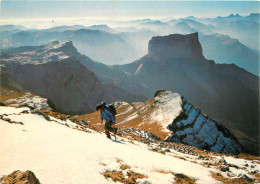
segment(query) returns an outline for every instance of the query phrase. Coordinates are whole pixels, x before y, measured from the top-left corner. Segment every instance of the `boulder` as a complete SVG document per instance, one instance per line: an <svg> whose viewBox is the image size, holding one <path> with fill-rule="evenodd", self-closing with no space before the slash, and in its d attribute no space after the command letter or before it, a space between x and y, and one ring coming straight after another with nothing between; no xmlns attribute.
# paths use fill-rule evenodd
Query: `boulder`
<svg viewBox="0 0 260 184"><path fill-rule="evenodd" d="M13 183L18 184L40 184L39 180L38 180L33 172L28 170L24 172L22 171L17 170L13 172L7 176L4 176L4 177L0 179L0 183L7 184L15 184Z"/></svg>

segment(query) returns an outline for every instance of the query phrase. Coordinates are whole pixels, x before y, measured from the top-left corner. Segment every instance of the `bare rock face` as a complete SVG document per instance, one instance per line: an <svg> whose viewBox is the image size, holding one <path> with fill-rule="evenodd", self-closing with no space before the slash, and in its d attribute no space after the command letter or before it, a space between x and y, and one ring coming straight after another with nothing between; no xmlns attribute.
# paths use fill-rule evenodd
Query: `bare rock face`
<svg viewBox="0 0 260 184"><path fill-rule="evenodd" d="M182 97L182 111L173 121L167 128L172 131L172 135L167 138L166 141L172 141L189 145L197 147L203 149L215 152L229 154L239 154L244 151L244 149L231 132L220 123L210 118L204 114L198 109L192 105L188 103L184 97ZM169 92L160 92L160 98L166 98Z"/></svg>
<svg viewBox="0 0 260 184"><path fill-rule="evenodd" d="M77 61L71 60L69 59L65 61L47 63L41 64L28 64L22 65L16 68L12 74L12 78L15 79L24 90L31 91L44 97L49 99L54 106L52 107L62 113L69 114L82 114L88 112L92 112L97 104L101 101L111 102L119 99L123 100L123 99L132 101L139 97L136 97L112 85L103 85L92 72L87 69L81 64Z"/></svg>
<svg viewBox="0 0 260 184"><path fill-rule="evenodd" d="M153 37L149 42L149 48L148 48L150 56L157 59L158 60L165 58L182 59L204 59L204 57L202 53L202 48L200 43L198 39L198 33L194 33L186 35L174 34L167 36L163 36Z"/></svg>
<svg viewBox="0 0 260 184"><path fill-rule="evenodd" d="M39 180L38 180L33 172L28 170L24 172L18 170L16 171L15 171L9 175L4 177L0 179L0 183L7 184L40 184Z"/></svg>
<svg viewBox="0 0 260 184"><path fill-rule="evenodd" d="M83 113L87 111L91 111L90 106L94 106L96 103L96 99L100 100L100 97L102 85L95 76L94 74L86 69L78 62L70 61L68 62L55 62L37 65L31 64L22 65L15 70L13 76L25 90L32 91L45 97L51 100L54 104L56 109L62 112L67 113Z"/></svg>

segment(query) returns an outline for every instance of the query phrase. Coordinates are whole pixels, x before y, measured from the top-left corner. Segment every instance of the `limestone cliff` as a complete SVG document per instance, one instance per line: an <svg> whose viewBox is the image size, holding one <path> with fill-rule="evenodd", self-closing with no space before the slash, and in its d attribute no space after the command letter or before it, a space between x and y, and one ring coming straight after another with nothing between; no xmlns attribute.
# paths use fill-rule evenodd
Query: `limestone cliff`
<svg viewBox="0 0 260 184"><path fill-rule="evenodd" d="M191 33L193 34L186 35L174 34L166 36L162 36L154 37L149 41L148 51L150 56L155 58L159 60L160 59L164 58L181 59L203 59L204 57L202 53L202 48L200 43L198 39L198 33Z"/></svg>

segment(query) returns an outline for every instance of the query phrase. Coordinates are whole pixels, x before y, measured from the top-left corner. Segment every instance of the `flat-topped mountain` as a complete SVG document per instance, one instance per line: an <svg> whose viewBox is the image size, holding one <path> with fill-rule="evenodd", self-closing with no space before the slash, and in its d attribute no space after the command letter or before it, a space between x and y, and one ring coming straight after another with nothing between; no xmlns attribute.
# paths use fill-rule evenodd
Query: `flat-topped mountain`
<svg viewBox="0 0 260 184"><path fill-rule="evenodd" d="M198 33L194 33L192 34L187 35L173 34L173 35L153 37L149 42L148 51L149 56L159 60L164 58L181 59L203 59L202 48L198 39Z"/></svg>

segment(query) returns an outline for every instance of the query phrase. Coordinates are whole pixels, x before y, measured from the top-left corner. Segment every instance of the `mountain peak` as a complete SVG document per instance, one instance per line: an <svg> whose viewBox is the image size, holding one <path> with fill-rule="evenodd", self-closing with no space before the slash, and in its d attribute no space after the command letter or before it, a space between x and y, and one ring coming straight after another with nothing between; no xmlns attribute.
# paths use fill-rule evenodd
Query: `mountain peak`
<svg viewBox="0 0 260 184"><path fill-rule="evenodd" d="M238 13L236 15L232 14L231 13L228 17L230 18L241 17Z"/></svg>
<svg viewBox="0 0 260 184"><path fill-rule="evenodd" d="M107 32L112 33L116 32L115 31L107 25L105 24L102 24L98 25L94 25L87 27L88 29L93 30L98 30Z"/></svg>
<svg viewBox="0 0 260 184"><path fill-rule="evenodd" d="M185 19L198 19L196 17L192 16L189 16L185 17Z"/></svg>
<svg viewBox="0 0 260 184"><path fill-rule="evenodd" d="M186 101L186 99L178 94L171 91L161 90L156 92L154 100L155 103L153 107L154 112L153 119L159 120L163 116L165 121L168 117L169 119L167 128L173 133L168 137L167 137L166 141L170 141L182 143L190 145L195 145L200 148L212 151L221 153L238 154L242 152L244 148L240 144L231 132L220 123L217 121L210 118L204 114L198 109Z"/></svg>
<svg viewBox="0 0 260 184"><path fill-rule="evenodd" d="M54 41L46 45L44 49L46 53L47 52L62 52L67 55L69 56L73 56L76 52L77 54L77 50L73 45L72 41L58 42L60 41Z"/></svg>
<svg viewBox="0 0 260 184"><path fill-rule="evenodd" d="M259 18L260 14L260 13L252 13L248 16L251 17L255 17Z"/></svg>
<svg viewBox="0 0 260 184"><path fill-rule="evenodd" d="M59 42L60 41L56 40L46 45L46 48L57 48L55 49L63 47L72 46L72 44L73 46L72 41Z"/></svg>
<svg viewBox="0 0 260 184"><path fill-rule="evenodd" d="M190 34L185 35L177 34L173 34L166 36L161 36L153 37L149 42L149 46L148 50L151 57L153 57L158 60L159 59L169 58L178 59L204 59L204 57L202 53L202 48L198 38L198 32Z"/></svg>

